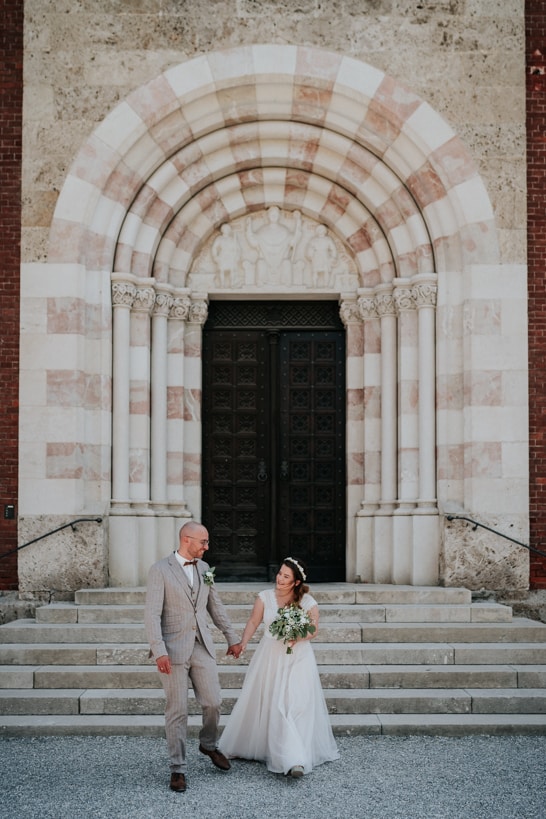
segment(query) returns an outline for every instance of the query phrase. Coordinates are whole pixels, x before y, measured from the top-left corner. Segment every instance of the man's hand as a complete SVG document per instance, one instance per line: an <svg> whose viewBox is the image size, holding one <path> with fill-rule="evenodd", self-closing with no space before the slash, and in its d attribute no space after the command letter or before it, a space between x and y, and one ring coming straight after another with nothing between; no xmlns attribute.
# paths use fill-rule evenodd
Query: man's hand
<svg viewBox="0 0 546 819"><path fill-rule="evenodd" d="M171 663L168 655L163 655L156 659L157 668L160 673L171 674Z"/></svg>
<svg viewBox="0 0 546 819"><path fill-rule="evenodd" d="M236 658L234 659L239 659L240 655L242 652L242 644L238 643L228 647L226 654L228 656L232 656Z"/></svg>

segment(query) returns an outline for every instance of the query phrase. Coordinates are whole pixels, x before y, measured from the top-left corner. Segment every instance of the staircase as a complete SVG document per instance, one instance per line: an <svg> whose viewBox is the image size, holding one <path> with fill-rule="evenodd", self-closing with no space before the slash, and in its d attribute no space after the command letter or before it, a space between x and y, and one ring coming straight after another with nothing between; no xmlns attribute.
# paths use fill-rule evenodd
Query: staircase
<svg viewBox="0 0 546 819"><path fill-rule="evenodd" d="M546 734L546 624L513 616L511 608L493 603L473 603L467 589L353 584L319 584L310 589L320 606L320 630L313 646L335 735L380 734ZM35 619L22 619L0 626L0 736L103 735L163 736L164 697L155 666L149 659L143 624L144 589L105 589L77 591L74 604L52 604L38 608ZM225 656L227 646L222 635L214 630L223 696L223 723L236 701L259 631L239 662ZM265 584L217 583L217 588L235 626L242 632L256 595ZM199 706L191 696L188 734L196 736L201 722Z"/></svg>

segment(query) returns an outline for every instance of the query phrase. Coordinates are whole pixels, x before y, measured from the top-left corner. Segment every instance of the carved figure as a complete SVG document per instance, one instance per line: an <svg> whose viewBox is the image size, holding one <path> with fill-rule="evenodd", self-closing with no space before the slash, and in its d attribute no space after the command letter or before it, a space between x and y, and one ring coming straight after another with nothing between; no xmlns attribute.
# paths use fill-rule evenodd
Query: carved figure
<svg viewBox="0 0 546 819"><path fill-rule="evenodd" d="M221 226L221 235L214 240L211 250L211 256L217 267L218 271L218 286L225 287L236 284L238 279L238 273L241 255L241 251L238 240L230 225L226 223Z"/></svg>
<svg viewBox="0 0 546 819"><path fill-rule="evenodd" d="M335 244L331 237L327 233L327 228L323 225L318 225L315 230L315 236L309 242L306 251L306 258L310 261L313 275L314 284L318 287L324 287L330 284L330 274L338 256Z"/></svg>
<svg viewBox="0 0 546 819"><path fill-rule="evenodd" d="M256 265L258 286L265 283L290 285L292 276L292 265L296 248L301 236L301 215L299 211L294 211L295 225L294 230L290 231L287 227L279 222L280 212L278 208L274 206L267 210L267 223L254 232L251 217L246 220L246 237L249 245L258 251L258 259Z"/></svg>

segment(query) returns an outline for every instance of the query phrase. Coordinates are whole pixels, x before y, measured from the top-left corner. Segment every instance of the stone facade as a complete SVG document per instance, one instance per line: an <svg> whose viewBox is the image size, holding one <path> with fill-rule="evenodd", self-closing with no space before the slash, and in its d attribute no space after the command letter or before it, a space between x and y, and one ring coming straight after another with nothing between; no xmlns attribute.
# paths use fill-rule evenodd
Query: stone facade
<svg viewBox="0 0 546 819"><path fill-rule="evenodd" d="M236 290L239 296L337 298L347 333L347 579L379 582L464 584L472 588L526 588L529 576L527 552L506 550L504 542L446 521L445 513L469 515L527 542L529 514L528 486L525 165L524 3L475 0L410 4L399 2L232 2L172 3L148 0L113 11L110 3L27 0L25 7L25 65L21 332L20 541L29 540L37 524L54 529L60 518L101 515L101 534L89 530L92 570L69 545L55 544L49 584L65 591L80 585L141 584L149 564L172 543L179 520L200 515L200 339L208 301ZM305 240L289 274L261 274L244 224L259 232L275 207L286 230L294 233L299 212ZM213 250L225 225L238 237L243 266L238 279L217 267ZM36 546L20 554L20 587L25 594L44 589L36 559ZM306 248L320 234L336 250L317 254L328 273L317 272Z"/></svg>

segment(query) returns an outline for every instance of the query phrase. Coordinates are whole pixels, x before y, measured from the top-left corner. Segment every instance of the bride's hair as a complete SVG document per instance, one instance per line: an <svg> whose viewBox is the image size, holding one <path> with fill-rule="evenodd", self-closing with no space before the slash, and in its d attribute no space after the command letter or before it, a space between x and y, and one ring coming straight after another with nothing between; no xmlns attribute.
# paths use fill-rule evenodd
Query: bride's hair
<svg viewBox="0 0 546 819"><path fill-rule="evenodd" d="M299 584L294 587L295 602L299 604L304 594L309 592L309 586L305 584L305 582L307 575L307 568L304 562L299 558L286 557L281 564L292 570L295 580L300 581Z"/></svg>

